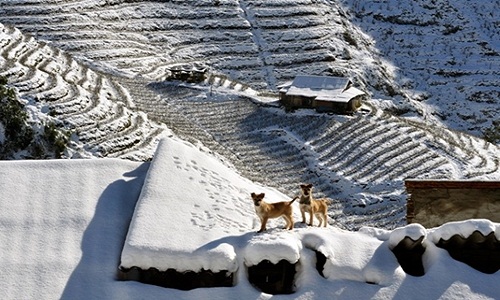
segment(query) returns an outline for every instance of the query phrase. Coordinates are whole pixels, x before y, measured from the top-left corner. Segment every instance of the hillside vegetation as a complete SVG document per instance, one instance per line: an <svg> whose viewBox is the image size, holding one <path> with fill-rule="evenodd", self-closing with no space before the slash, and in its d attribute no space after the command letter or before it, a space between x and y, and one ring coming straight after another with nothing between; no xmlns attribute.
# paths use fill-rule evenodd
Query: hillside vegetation
<svg viewBox="0 0 500 300"><path fill-rule="evenodd" d="M18 98L14 89L7 86L8 82L6 77L0 76L0 159L20 159L25 158L32 159L61 158L68 142L70 133L56 120L52 120L41 123L30 122L28 113L26 111L25 106Z"/></svg>
<svg viewBox="0 0 500 300"><path fill-rule="evenodd" d="M402 23L390 18L389 12L381 9L383 17L374 17L377 6L364 6L356 1L344 3L345 8L335 1L290 0L272 1L0 1L0 71L25 105L32 125L52 120L72 134L63 156L70 158L99 156L144 160L151 159L159 137L172 132L185 139L202 144L250 179L278 189L291 196L298 192L298 183L311 181L315 186L315 195L334 198L330 213L339 226L354 229L366 224L393 228L404 223L405 197L402 182L405 178L499 178L499 147L472 135L443 128L444 120L450 127L461 126L451 115L446 121L438 112L445 109L454 115L472 112L458 96L460 89L448 89L447 84L466 87L472 94L481 90L495 101L494 92L498 60L495 55L484 55L492 63L478 66L474 75L448 76L433 73L432 80L440 79L442 89L433 88L416 69L418 55L413 56L413 66L401 57L409 52L393 51L365 33L365 22ZM374 98L364 104L361 112L351 116L334 116L305 111L286 113L261 95L275 95L277 85L293 78L297 74L348 76ZM164 81L170 67L198 64L210 67L205 81L198 84ZM473 108L491 112L484 129L494 127L497 106L478 96ZM457 109L438 106L443 95L456 98ZM432 65L438 68L444 61L426 51L435 60L422 69L422 74L427 73ZM432 28L432 24L407 24L408 30ZM415 43L414 52L426 50ZM492 44L496 33L491 28L490 33Z"/></svg>

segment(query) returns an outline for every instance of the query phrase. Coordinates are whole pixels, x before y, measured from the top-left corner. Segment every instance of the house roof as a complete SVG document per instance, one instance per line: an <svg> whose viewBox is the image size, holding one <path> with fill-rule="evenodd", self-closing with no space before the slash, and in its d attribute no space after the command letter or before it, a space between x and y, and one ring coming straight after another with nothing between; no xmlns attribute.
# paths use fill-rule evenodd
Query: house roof
<svg viewBox="0 0 500 300"><path fill-rule="evenodd" d="M298 224L294 230L282 230L283 219L271 219L266 233L255 233L260 223L255 213L248 191L265 192L268 200L279 201L288 198L278 191L241 178L220 159L218 164L206 148L174 140L163 142L151 163L139 163L116 159L13 161L0 161L0 207L9 209L0 209L0 290L6 299L185 299L256 299L264 295L249 283L247 271L258 260L290 259L292 254L300 254L301 271L296 274L297 289L294 294L283 296L289 299L315 298L323 300L338 294L340 299L385 298L402 298L418 291L422 299L454 298L458 295L465 299L497 298L500 272L485 274L455 260L446 250L433 246L441 240L456 240L454 236L469 237L477 231L484 236L500 238L500 224L478 219L450 223L431 229L412 224L392 230L368 227L352 232L330 226L324 228L301 225L298 203L294 203ZM157 217L151 220L151 225L164 224L166 228L152 226L146 235L179 243L159 250L167 257L175 256L189 267L206 263L215 264L214 254L227 253L227 261L232 259L231 247L235 250L238 266L236 285L230 288L202 288L184 291L131 282L118 281L116 275L124 244L124 233L131 228L131 219L147 222L152 210L141 216L139 200L145 197L163 197L163 189L177 193L179 189L187 192L180 198L171 199L165 207L158 206ZM405 273L392 251L402 241L417 240L424 236L426 262L425 276L410 276ZM316 272L316 251L323 253L327 259L323 271L324 278ZM158 240L150 240L143 250L144 256L158 244ZM191 246L204 239L200 248L193 252ZM180 222L182 232L175 232L174 222ZM226 232L223 238L216 237L213 233L219 231ZM190 188L200 193L196 198ZM176 176L180 178L174 182L168 181ZM494 255L484 255L493 261ZM161 178L155 175L169 175Z"/></svg>
<svg viewBox="0 0 500 300"><path fill-rule="evenodd" d="M342 77L320 76L309 76L299 75L293 80L292 85L297 88L305 88L327 90L336 90L340 89L342 90L346 89L350 81L348 78Z"/></svg>
<svg viewBox="0 0 500 300"><path fill-rule="evenodd" d="M284 92L289 96L299 96L315 98L316 100L338 102L347 102L357 96L365 94L360 90L349 86L351 82L348 78L342 77L320 76L311 76L299 75L292 82L281 85L280 92Z"/></svg>
<svg viewBox="0 0 500 300"><path fill-rule="evenodd" d="M350 100L358 96L365 94L364 92L354 87L351 87L346 90L339 93L332 94L330 93L321 94L316 97L316 100L323 101L343 102L347 103Z"/></svg>
<svg viewBox="0 0 500 300"><path fill-rule="evenodd" d="M174 138L168 138L160 142L148 173L132 219L121 257L121 267L126 268L138 267L144 270L155 268L162 271L172 268L180 272L206 270L217 272L225 270L233 273L238 269L237 248L227 236L237 236L247 233L256 216L250 196L251 192L258 191L266 192L266 201L283 201L291 199L276 190L257 185L241 177L214 156L206 154L193 145ZM284 258L294 264L299 259L299 241L295 239L287 243L278 239L281 243L274 243L258 235L251 238L249 244L245 248L245 263L256 264L266 258L275 264ZM238 223L248 224L244 227L234 225ZM208 183L208 178L218 183Z"/></svg>

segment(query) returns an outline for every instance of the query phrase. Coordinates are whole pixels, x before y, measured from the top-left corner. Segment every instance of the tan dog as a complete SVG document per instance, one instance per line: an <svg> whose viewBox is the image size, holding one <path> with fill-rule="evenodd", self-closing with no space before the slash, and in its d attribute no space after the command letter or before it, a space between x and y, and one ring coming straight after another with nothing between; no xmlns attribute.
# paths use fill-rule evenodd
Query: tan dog
<svg viewBox="0 0 500 300"><path fill-rule="evenodd" d="M302 223L306 223L305 211L309 213L310 217L308 225L313 227L313 216L315 216L320 222L318 226L319 228L322 224L325 228L327 225L327 205L331 203L331 200L325 198L319 199L314 199L312 196L312 184L300 184L301 192L300 199L299 201L302 218Z"/></svg>
<svg viewBox="0 0 500 300"><path fill-rule="evenodd" d="M299 197L295 197L292 201L287 202L267 203L263 201L265 194L263 193L259 194L251 193L251 196L254 202L256 212L261 221L261 229L257 232L262 232L266 230L266 225L269 218L277 218L283 216L286 222L286 226L285 229L293 229L294 224L292 212L292 203Z"/></svg>

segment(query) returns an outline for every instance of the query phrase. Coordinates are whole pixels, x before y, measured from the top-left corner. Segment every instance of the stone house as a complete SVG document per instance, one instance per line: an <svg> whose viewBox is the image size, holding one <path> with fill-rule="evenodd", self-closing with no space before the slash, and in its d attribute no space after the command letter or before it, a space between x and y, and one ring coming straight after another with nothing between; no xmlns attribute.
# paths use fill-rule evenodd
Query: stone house
<svg viewBox="0 0 500 300"><path fill-rule="evenodd" d="M347 78L342 77L320 76L298 76L292 81L279 86L280 101L287 110L291 110L301 108L313 108L320 112L332 112L342 114L346 114L354 112L361 105L361 101L365 95L364 92L352 86L352 82Z"/></svg>

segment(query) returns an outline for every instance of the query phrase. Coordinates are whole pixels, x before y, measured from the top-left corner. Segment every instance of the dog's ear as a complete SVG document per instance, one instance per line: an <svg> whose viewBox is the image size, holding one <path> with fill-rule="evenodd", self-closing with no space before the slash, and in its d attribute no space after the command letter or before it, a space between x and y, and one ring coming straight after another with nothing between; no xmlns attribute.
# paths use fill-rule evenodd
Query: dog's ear
<svg viewBox="0 0 500 300"><path fill-rule="evenodd" d="M312 184L309 184L305 186L310 189L311 188L314 186Z"/></svg>
<svg viewBox="0 0 500 300"><path fill-rule="evenodd" d="M253 191L251 194L252 199L253 197L254 199L256 195Z"/></svg>
<svg viewBox="0 0 500 300"><path fill-rule="evenodd" d="M299 188L303 188L302 189L306 187L306 186L307 185L303 184L298 185L301 187Z"/></svg>
<svg viewBox="0 0 500 300"><path fill-rule="evenodd" d="M265 197L265 193L261 193L259 196L260 198L264 198Z"/></svg>

